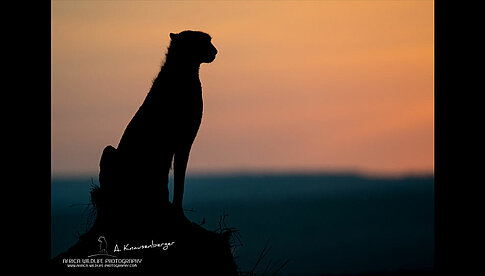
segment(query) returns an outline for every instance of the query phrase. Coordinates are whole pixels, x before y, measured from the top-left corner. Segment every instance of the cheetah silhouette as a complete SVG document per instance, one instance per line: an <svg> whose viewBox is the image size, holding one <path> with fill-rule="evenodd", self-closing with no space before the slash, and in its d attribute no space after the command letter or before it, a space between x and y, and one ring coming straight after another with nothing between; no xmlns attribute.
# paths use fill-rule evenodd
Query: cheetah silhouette
<svg viewBox="0 0 485 276"><path fill-rule="evenodd" d="M166 54L165 62L162 67L144 101L125 129L117 148L110 145L103 150L100 162L99 183L104 195L112 197L111 203L116 202L118 207L124 204L141 204L159 202L178 211L182 211L185 175L191 148L201 123L203 108L202 89L199 77L199 68L202 63L210 63L216 58L217 50L211 42L211 36L203 32L186 30L177 34L170 33L171 41ZM169 174L173 162L174 186L172 205L170 204L168 188Z"/></svg>

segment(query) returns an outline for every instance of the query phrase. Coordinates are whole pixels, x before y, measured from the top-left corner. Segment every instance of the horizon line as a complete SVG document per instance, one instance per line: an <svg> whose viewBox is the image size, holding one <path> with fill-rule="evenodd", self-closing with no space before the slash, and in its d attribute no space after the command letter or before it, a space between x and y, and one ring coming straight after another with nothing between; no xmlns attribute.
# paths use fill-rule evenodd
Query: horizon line
<svg viewBox="0 0 485 276"><path fill-rule="evenodd" d="M326 169L290 169L280 170L276 169L270 170L271 169L259 170L243 169L241 170L214 170L208 171L198 170L188 171L185 177L204 177L251 176L251 175L258 176L270 175L273 176L282 175L280 176L289 175L306 175L349 176L354 176L368 178L396 178L419 177L426 177L424 178L434 177L434 170L430 171L417 171L395 172L372 172L360 170L344 169L339 170L335 169L334 170ZM97 179L99 172L93 173L86 172L74 173L55 173L51 172L51 180L55 179L78 178L90 178ZM173 172L171 169L169 176L171 179L173 176Z"/></svg>

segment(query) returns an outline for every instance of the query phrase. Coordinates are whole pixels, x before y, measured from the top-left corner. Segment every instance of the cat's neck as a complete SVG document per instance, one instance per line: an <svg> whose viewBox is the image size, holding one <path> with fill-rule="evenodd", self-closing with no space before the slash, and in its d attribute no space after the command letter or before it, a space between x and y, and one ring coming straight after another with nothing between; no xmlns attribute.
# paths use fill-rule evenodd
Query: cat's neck
<svg viewBox="0 0 485 276"><path fill-rule="evenodd" d="M167 60L161 68L161 69L160 73L165 72L170 74L179 75L183 77L199 77L199 73L200 65L199 63L192 63L185 61L181 59L180 60L172 59L167 59Z"/></svg>

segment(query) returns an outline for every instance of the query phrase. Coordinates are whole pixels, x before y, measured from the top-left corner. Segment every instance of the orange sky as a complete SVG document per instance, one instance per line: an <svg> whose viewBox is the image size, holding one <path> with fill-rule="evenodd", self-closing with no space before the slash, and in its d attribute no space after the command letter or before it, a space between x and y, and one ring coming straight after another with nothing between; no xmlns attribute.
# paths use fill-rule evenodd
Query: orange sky
<svg viewBox="0 0 485 276"><path fill-rule="evenodd" d="M191 154L189 172L275 171L296 170L353 171L375 174L433 173L434 81L434 34L433 1L184 1L52 1L52 170L54 175L83 174L97 176L100 154L107 144L117 145L125 127L144 99L159 69L169 42L169 33L188 29L205 31L211 34L219 53L213 64L202 64L200 74L203 87L204 117Z"/></svg>

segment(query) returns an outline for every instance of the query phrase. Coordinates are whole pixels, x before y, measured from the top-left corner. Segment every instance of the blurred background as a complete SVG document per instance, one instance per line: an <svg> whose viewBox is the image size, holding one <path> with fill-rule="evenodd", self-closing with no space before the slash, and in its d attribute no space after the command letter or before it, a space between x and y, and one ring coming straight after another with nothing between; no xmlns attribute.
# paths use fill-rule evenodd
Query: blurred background
<svg viewBox="0 0 485 276"><path fill-rule="evenodd" d="M185 213L195 221L205 219L207 228L216 227L220 216L226 212L228 225L240 229L243 245L238 248L238 265L249 271L268 239L273 248L268 260L290 260L282 272L291 274L348 273L371 271L430 270L433 266L434 226L433 221L434 115L434 32L433 1L81 1L52 1L52 240L53 256L68 248L85 229L87 215L83 206L89 202L89 186L97 181L99 159L105 145L117 145L126 126L143 101L164 60L170 33L189 29L209 32L219 52L215 62L201 65L200 75L203 88L204 114L202 123L191 153L184 206L195 211Z"/></svg>

